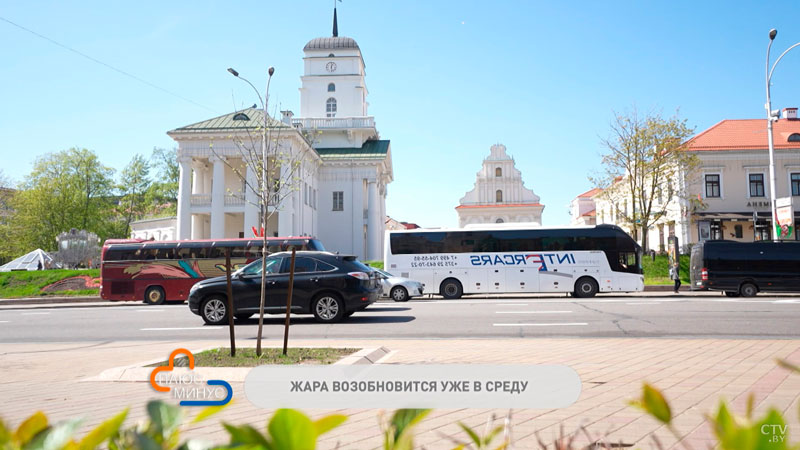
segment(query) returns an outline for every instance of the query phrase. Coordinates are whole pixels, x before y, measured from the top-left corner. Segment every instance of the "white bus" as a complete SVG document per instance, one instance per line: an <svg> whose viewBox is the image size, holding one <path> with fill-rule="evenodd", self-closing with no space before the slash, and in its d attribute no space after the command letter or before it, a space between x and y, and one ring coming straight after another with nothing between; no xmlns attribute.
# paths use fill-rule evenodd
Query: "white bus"
<svg viewBox="0 0 800 450"><path fill-rule="evenodd" d="M390 273L423 282L426 292L438 293L447 299L457 299L463 294L508 293L570 293L578 297L592 297L599 292L633 292L645 289L641 266L642 248L620 228L613 225L561 228L514 228L509 224L501 227L489 225L478 228L452 229L422 229L386 231L383 267Z"/></svg>

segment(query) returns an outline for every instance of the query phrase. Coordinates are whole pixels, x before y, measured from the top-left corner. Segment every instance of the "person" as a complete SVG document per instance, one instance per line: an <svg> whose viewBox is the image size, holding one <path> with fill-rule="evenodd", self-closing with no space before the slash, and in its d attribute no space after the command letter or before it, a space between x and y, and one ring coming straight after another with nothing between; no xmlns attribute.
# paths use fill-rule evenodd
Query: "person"
<svg viewBox="0 0 800 450"><path fill-rule="evenodd" d="M42 264L41 260L38 261L37 270L40 271L42 270Z"/></svg>
<svg viewBox="0 0 800 450"><path fill-rule="evenodd" d="M680 285L681 287L681 282L679 273L679 269L675 266L670 266L669 271L669 275L672 280L674 280L674 293L678 294L679 290Z"/></svg>

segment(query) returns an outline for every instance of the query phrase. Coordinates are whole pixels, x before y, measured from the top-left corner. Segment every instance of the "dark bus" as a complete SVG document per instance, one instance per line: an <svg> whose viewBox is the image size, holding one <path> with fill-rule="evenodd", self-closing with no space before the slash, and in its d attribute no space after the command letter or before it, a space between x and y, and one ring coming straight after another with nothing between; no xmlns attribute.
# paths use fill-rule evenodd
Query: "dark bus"
<svg viewBox="0 0 800 450"><path fill-rule="evenodd" d="M723 290L727 296L734 297L740 296L747 297L755 296L759 292L800 292L800 241L776 241L742 242L719 240L710 240L695 245L692 249L690 266L691 290Z"/></svg>
<svg viewBox="0 0 800 450"><path fill-rule="evenodd" d="M102 300L143 301L149 304L160 304L166 301L184 301L193 285L200 280L225 275L226 250L230 248L232 269L238 269L261 257L263 242L261 238L243 239L158 241L135 239L115 239L105 241L101 256L101 282L100 293ZM268 237L268 253L294 249L325 251L322 243L313 237Z"/></svg>

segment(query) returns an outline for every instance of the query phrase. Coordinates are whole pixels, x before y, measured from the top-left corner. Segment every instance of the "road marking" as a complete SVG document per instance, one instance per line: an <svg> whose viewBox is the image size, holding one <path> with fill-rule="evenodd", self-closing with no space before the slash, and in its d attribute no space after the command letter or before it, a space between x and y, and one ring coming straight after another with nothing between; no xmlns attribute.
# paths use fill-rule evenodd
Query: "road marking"
<svg viewBox="0 0 800 450"><path fill-rule="evenodd" d="M561 311L496 311L496 314L559 314L572 313L572 311L565 310Z"/></svg>
<svg viewBox="0 0 800 450"><path fill-rule="evenodd" d="M528 304L526 303L499 303L495 305L498 306L528 306Z"/></svg>
<svg viewBox="0 0 800 450"><path fill-rule="evenodd" d="M20 315L48 315L51 313L49 312L31 312L27 313L23 313Z"/></svg>
<svg viewBox="0 0 800 450"><path fill-rule="evenodd" d="M500 323L496 323L492 326L501 327L514 327L537 326L585 326L589 323L520 323L508 324Z"/></svg>
<svg viewBox="0 0 800 450"><path fill-rule="evenodd" d="M643 305L656 304L660 304L660 301L654 301L650 302L629 302L625 304L627 305Z"/></svg>
<svg viewBox="0 0 800 450"><path fill-rule="evenodd" d="M776 300L771 303L780 304L787 304L800 303L800 300L792 299L787 299L783 300Z"/></svg>
<svg viewBox="0 0 800 450"><path fill-rule="evenodd" d="M170 331L191 330L206 330L220 328L220 329L224 327L208 327L202 326L204 327L180 327L158 328L143 328L139 331Z"/></svg>
<svg viewBox="0 0 800 450"><path fill-rule="evenodd" d="M0 321L0 323L9 323L9 321Z"/></svg>
<svg viewBox="0 0 800 450"><path fill-rule="evenodd" d="M137 309L136 312L160 312L165 311L162 309Z"/></svg>

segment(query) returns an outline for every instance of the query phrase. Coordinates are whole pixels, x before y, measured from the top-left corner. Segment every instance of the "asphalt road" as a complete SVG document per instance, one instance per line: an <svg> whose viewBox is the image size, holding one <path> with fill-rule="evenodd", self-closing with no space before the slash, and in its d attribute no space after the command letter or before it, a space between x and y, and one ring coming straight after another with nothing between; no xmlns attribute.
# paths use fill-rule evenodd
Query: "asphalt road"
<svg viewBox="0 0 800 450"><path fill-rule="evenodd" d="M751 299L729 298L715 294L698 294L646 293L635 295L600 296L593 299L581 300L559 296L506 296L490 298L471 297L458 300L426 299L403 303L379 302L339 324L325 325L316 323L311 316L292 316L291 337L316 339L323 338L372 339L423 338L651 337L800 338L800 296L760 296ZM146 306L140 303L129 303L124 305L109 307L40 308L32 309L0 309L0 342L60 342L135 340L146 341L224 339L229 335L226 327L208 326L185 305ZM268 339L282 339L283 316L265 316L264 336ZM256 317L237 323L237 339L255 339L258 321Z"/></svg>

